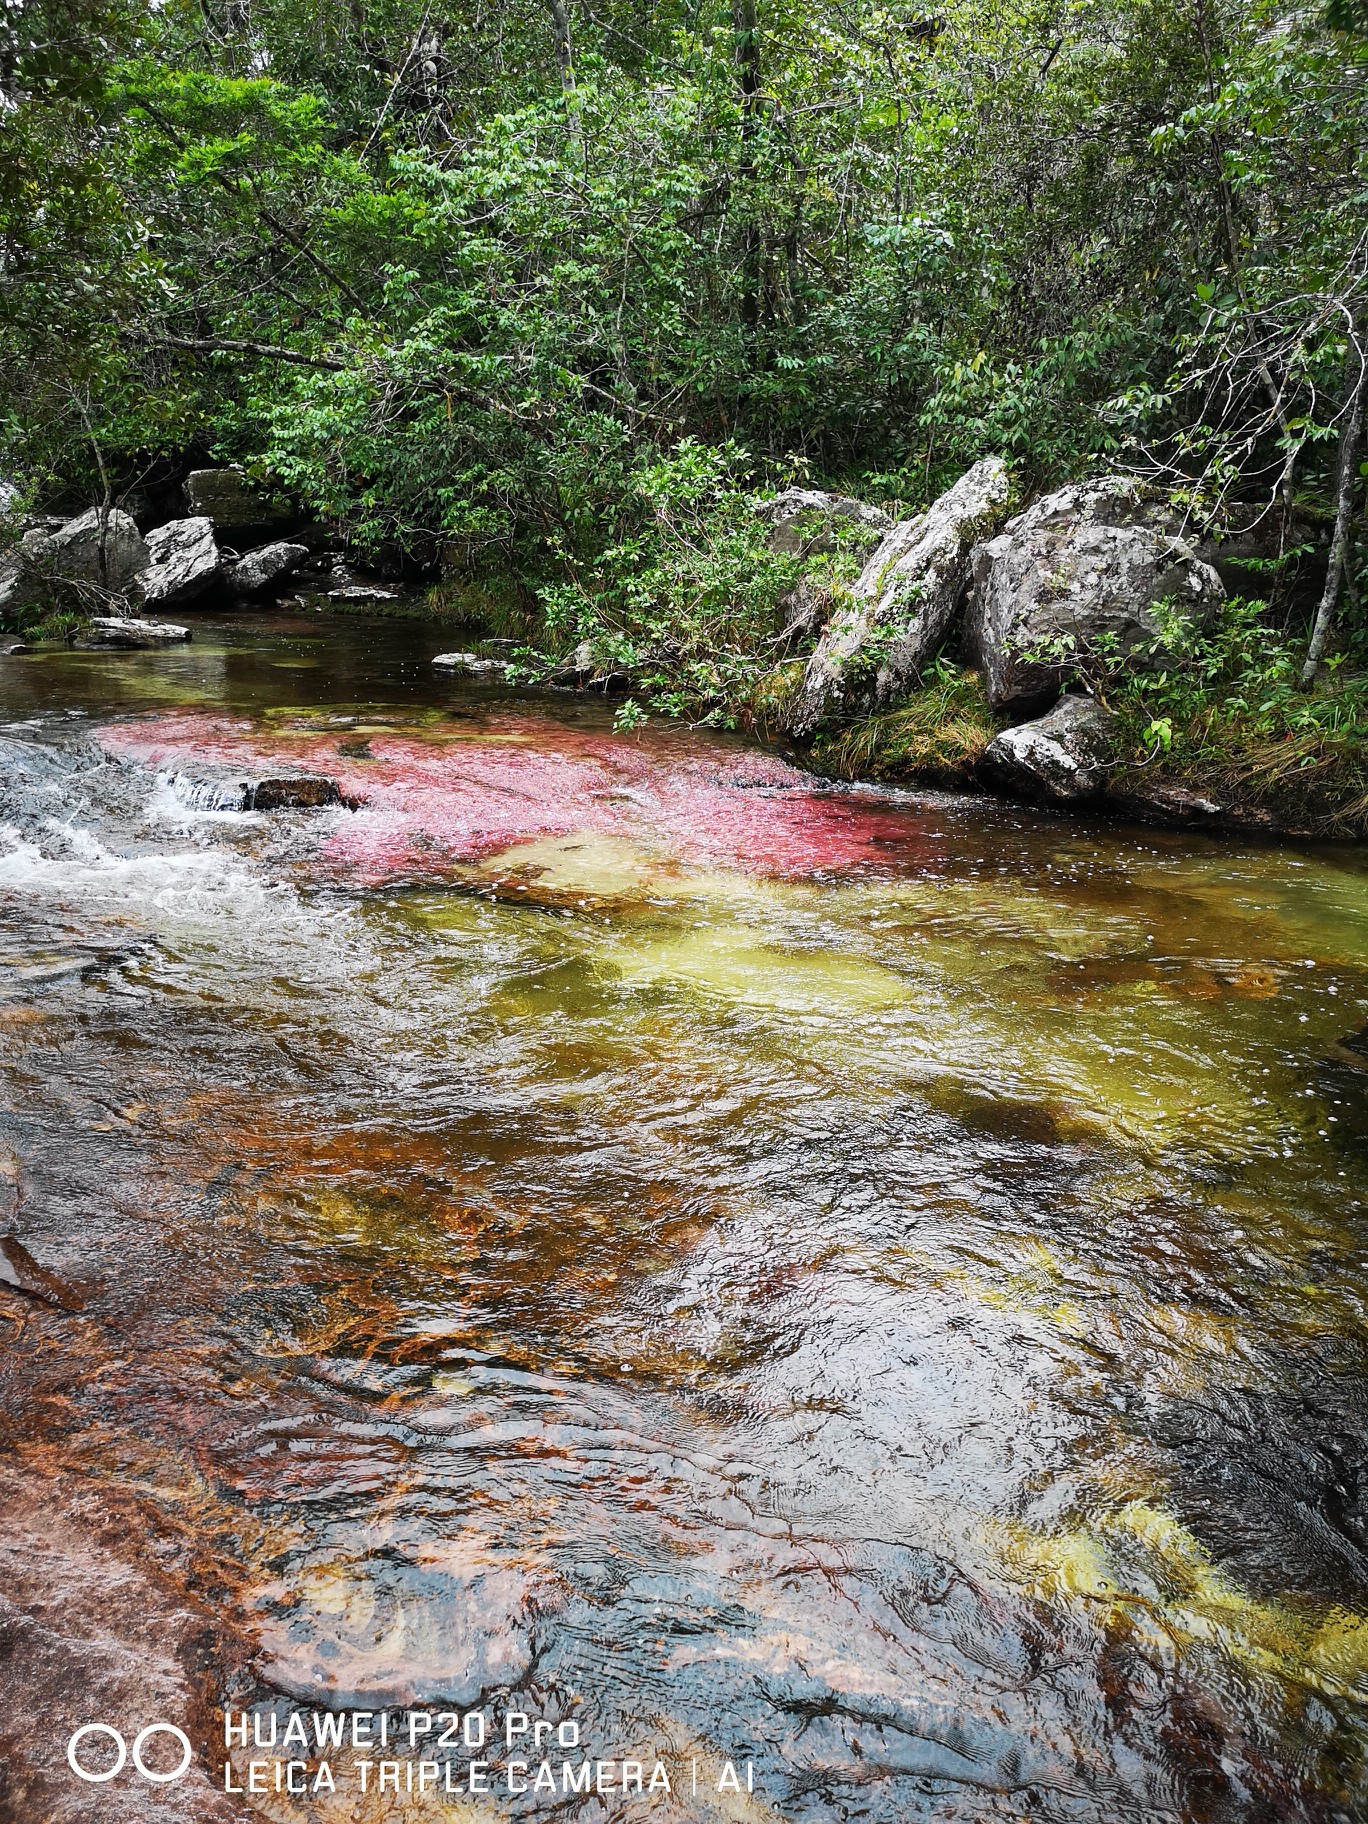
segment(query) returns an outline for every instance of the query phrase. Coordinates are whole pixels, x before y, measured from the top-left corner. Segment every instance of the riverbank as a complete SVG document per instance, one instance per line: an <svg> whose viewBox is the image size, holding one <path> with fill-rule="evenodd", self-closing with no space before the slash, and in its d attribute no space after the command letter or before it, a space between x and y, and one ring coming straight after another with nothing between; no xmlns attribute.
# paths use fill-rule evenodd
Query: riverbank
<svg viewBox="0 0 1368 1824"><path fill-rule="evenodd" d="M433 656L449 675L609 695L622 731L662 718L753 731L822 776L1003 793L1060 809L1110 813L1170 826L1343 840L1368 837L1368 685L1349 648L1332 655L1308 688L1302 667L1307 576L1260 554L1270 533L1194 542L1169 498L1122 475L1068 485L1008 518L1011 484L1004 463L985 458L922 511L899 517L847 496L800 488L761 498L709 489L663 518L651 554L637 548L557 582L478 573L420 585L366 570L320 526L283 517L233 469L195 471L185 486L193 513L147 530L119 509L40 523L0 562L0 620L33 640L133 648L190 639L197 617L227 607L416 619L463 636L463 648ZM1273 579L1269 602L1236 593L1263 564Z"/></svg>
<svg viewBox="0 0 1368 1824"><path fill-rule="evenodd" d="M1162 742L1151 730L1158 719L1142 695L1123 701L1121 749L1093 806L1165 827L1353 841L1368 840L1368 727L1354 705L1327 727L1317 726L1304 697L1289 688L1258 714L1217 701L1193 707L1185 720L1165 719ZM817 772L845 780L914 784L968 791L1000 791L1001 784L984 765L985 753L1006 724L992 713L975 674L948 666L896 710L854 723L816 740L805 757Z"/></svg>

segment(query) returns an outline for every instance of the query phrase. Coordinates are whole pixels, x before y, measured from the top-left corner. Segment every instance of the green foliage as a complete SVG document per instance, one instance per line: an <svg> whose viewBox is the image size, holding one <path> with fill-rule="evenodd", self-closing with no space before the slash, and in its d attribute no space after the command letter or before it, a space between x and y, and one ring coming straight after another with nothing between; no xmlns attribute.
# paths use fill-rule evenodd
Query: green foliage
<svg viewBox="0 0 1368 1824"><path fill-rule="evenodd" d="M749 491L799 478L916 505L988 450L1003 452L1028 492L1118 455L1159 465L1205 518L1231 497L1326 507L1346 370L1367 302L1365 40L1289 0L1096 0L1064 11L1044 0L826 5L729 4L576 10L573 47L558 42L551 9L384 0L327 10L299 0L32 0L0 22L0 362L0 465L53 492L90 498L231 456L329 520L351 544L436 570L519 577L545 604L548 639L635 669L651 707L730 714L772 693L774 605L791 580L748 522Z"/></svg>
<svg viewBox="0 0 1368 1824"><path fill-rule="evenodd" d="M1359 835L1368 830L1368 675L1352 671L1342 655L1331 665L1328 683L1312 695L1298 687L1303 651L1272 619L1266 602L1233 599L1217 623L1204 630L1179 611L1168 611L1144 671L1112 661L1110 677L1093 675L1120 717L1124 768L1172 779L1228 800L1298 818L1309 827Z"/></svg>
<svg viewBox="0 0 1368 1824"><path fill-rule="evenodd" d="M541 591L547 642L566 655L583 646L599 670L626 669L651 707L669 714L700 716L731 727L776 659L776 604L801 573L799 560L770 551L745 483L747 454L732 443L715 450L685 439L670 454L643 465L634 475L616 540L586 563L564 549L568 578Z"/></svg>

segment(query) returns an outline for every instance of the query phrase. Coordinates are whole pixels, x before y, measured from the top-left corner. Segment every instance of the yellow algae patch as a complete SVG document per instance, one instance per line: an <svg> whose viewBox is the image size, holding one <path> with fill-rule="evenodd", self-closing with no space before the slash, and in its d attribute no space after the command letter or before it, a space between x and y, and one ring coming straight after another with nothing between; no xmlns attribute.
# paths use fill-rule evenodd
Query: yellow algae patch
<svg viewBox="0 0 1368 1824"><path fill-rule="evenodd" d="M734 1004L785 1013L842 1015L894 1006L908 1001L911 990L903 977L878 965L824 951L793 951L766 944L742 929L707 927L619 949L603 960L626 986L638 988L683 988Z"/></svg>
<svg viewBox="0 0 1368 1824"><path fill-rule="evenodd" d="M694 882L668 860L652 855L627 838L581 829L563 836L546 837L513 846L483 860L468 872L481 879L496 880L510 876L534 881L539 888L565 893L612 899L674 895L694 889Z"/></svg>
<svg viewBox="0 0 1368 1824"><path fill-rule="evenodd" d="M1343 1609L1290 1601L1262 1600L1243 1591L1212 1560L1195 1536L1160 1505L1135 1499L1087 1527L1047 1534L1012 1522L994 1527L989 1540L1006 1571L1040 1600L1084 1603L1105 1628L1135 1628L1169 1651L1202 1646L1217 1649L1250 1671L1312 1688L1330 1697L1368 1700L1368 1619Z"/></svg>

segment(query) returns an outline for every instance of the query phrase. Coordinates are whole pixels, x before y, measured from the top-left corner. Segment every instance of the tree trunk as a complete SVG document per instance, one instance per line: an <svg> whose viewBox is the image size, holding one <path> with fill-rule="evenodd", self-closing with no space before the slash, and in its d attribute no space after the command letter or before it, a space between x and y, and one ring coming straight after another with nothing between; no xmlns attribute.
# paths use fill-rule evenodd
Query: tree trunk
<svg viewBox="0 0 1368 1824"><path fill-rule="evenodd" d="M1348 564L1350 535L1365 410L1368 399L1368 350L1362 346L1357 325L1351 325L1346 365L1345 414L1339 453L1335 520L1328 560L1325 584L1313 626L1307 658L1301 674L1301 688L1313 687L1327 644L1341 580Z"/></svg>
<svg viewBox="0 0 1368 1824"><path fill-rule="evenodd" d="M582 124L577 97L571 19L567 0L546 0L551 22L562 93L566 104L572 145L576 150L582 166L586 157Z"/></svg>
<svg viewBox="0 0 1368 1824"><path fill-rule="evenodd" d="M568 96L574 92L575 86L573 47L570 16L565 0L547 0L548 10L551 20L562 93Z"/></svg>

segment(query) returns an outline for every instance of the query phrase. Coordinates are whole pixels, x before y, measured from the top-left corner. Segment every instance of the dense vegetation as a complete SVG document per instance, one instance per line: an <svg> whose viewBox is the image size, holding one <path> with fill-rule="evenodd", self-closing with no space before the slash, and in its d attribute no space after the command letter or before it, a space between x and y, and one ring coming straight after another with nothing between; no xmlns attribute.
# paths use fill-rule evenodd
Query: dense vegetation
<svg viewBox="0 0 1368 1824"><path fill-rule="evenodd" d="M761 550L745 502L754 489L827 481L896 507L918 504L986 451L1008 458L1019 494L1114 461L1174 488L1198 523L1259 520L1264 536L1257 639L1242 620L1170 668L1176 696L1149 682L1142 727L1153 749L1245 689L1237 646L1280 702L1290 702L1319 603L1327 654L1348 658L1325 697L1338 739L1361 635L1363 372L1368 319L1368 40L1359 0L1303 7L1290 0L886 0L661 0L165 0L20 0L0 13L0 355L5 378L0 464L33 494L92 500L229 455L329 519L353 546L449 579L448 600L501 578L562 649L587 636L607 655L647 662L647 694L671 709L751 702L792 653L774 648L773 600L792 576Z"/></svg>

